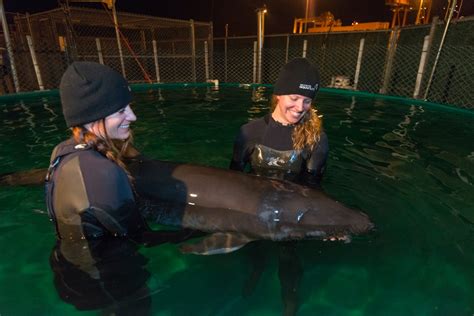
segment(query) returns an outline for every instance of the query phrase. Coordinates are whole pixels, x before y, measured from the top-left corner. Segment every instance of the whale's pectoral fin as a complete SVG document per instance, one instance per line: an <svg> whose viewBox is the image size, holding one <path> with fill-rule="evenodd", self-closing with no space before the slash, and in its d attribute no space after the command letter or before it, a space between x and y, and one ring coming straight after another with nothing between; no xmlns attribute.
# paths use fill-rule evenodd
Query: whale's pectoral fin
<svg viewBox="0 0 474 316"><path fill-rule="evenodd" d="M254 240L253 239L245 235L238 233L215 233L197 243L180 245L180 248L183 253L190 253L200 255L206 255L223 254L232 252L237 250L241 248L246 244Z"/></svg>

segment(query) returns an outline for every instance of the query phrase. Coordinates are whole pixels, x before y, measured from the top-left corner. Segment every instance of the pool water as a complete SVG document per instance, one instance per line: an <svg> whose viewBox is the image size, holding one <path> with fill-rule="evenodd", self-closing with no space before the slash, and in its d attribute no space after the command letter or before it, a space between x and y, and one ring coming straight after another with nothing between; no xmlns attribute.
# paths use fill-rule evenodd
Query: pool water
<svg viewBox="0 0 474 316"><path fill-rule="evenodd" d="M297 287L298 315L474 315L474 113L372 98L320 93L316 102L331 144L328 165L322 186L329 195L348 205L365 211L377 226L376 234L355 239L352 243L301 241L294 246L295 266L299 263L303 272ZM281 315L283 310L282 290L280 280L282 244L262 241L230 254L210 256L183 255L174 244L138 250L151 300L151 315ZM271 90L263 88L227 87L218 89L186 87L136 92L133 107L139 119L134 125L135 144L148 156L159 159L194 163L227 168L232 151L232 141L240 125L267 112ZM54 229L46 214L42 187L0 187L0 315L96 315L102 311L81 311L60 298L54 284L49 258L55 243ZM0 169L2 173L47 166L52 147L69 135L62 118L58 96L0 102ZM256 248L260 257L262 274L251 290L244 292L254 266Z"/></svg>

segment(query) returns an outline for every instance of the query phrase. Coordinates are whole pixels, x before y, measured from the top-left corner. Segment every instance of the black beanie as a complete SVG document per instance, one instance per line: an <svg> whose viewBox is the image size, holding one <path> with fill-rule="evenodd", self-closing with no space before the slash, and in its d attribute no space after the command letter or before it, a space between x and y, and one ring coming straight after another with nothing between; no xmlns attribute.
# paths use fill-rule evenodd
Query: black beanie
<svg viewBox="0 0 474 316"><path fill-rule="evenodd" d="M319 70L305 58L295 58L284 65L280 71L277 81L274 87L274 95L281 95L298 94L313 99L319 89L320 83L320 77Z"/></svg>
<svg viewBox="0 0 474 316"><path fill-rule="evenodd" d="M104 118L114 113L128 105L132 99L130 89L126 80L121 74L107 66L93 62L73 62L67 69L61 78L60 87L60 95L64 117L68 127L78 126Z"/></svg>

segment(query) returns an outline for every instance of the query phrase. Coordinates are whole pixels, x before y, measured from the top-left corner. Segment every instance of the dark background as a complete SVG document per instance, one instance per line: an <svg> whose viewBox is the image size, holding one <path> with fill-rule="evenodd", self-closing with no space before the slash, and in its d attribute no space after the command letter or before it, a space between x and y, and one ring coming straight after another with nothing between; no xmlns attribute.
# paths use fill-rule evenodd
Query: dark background
<svg viewBox="0 0 474 316"><path fill-rule="evenodd" d="M214 21L214 36L220 36L224 35L225 24L229 24L229 35L251 35L256 34L257 20L255 10L265 4L268 10L265 20L265 34L291 33L293 29L293 21L295 17L302 18L305 14L305 0L176 0L116 0L117 11L123 11L169 18L184 19L193 19L197 21ZM383 0L316 0L316 16L328 10L333 13L336 19L341 19L344 25L350 25L353 21L364 22L377 21L390 23L392 16L390 9ZM4 0L4 5L7 12L33 13L58 8L58 0ZM437 15L443 18L448 0L432 0L432 17ZM474 15L474 0L463 0L460 14L464 16ZM100 4L85 5L82 3L73 5L88 6L96 8L102 8ZM413 15L408 22L414 23ZM459 5L462 0L457 0Z"/></svg>

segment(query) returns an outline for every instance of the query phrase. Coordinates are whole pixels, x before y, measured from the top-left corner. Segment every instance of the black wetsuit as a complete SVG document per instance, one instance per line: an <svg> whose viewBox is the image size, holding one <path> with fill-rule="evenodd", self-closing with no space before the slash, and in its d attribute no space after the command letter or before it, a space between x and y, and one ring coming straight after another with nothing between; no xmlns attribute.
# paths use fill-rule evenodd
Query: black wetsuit
<svg viewBox="0 0 474 316"><path fill-rule="evenodd" d="M139 245L127 238L102 238L92 240L70 241L66 239L57 240L50 257L50 264L54 277L54 284L60 298L65 302L74 305L79 311L102 309L107 310L100 315L151 315L152 299L146 283L151 275L146 269L148 259L139 252Z"/></svg>
<svg viewBox="0 0 474 316"><path fill-rule="evenodd" d="M319 188L321 179L325 168L328 154L328 141L327 136L323 131L311 150L294 150L292 136L294 125L284 125L274 120L269 113L262 118L254 120L242 126L234 144L234 149L230 169L245 171L272 178L287 180L315 188ZM285 315L294 315L298 307L297 290L303 274L303 267L296 251L296 245L293 241L285 243L280 243L279 252L279 276ZM252 272L245 284L244 295L248 295L254 288L264 269L267 256L263 243L255 242L249 249L250 259L253 266Z"/></svg>
<svg viewBox="0 0 474 316"><path fill-rule="evenodd" d="M55 224L58 237L62 239L75 240L90 239L108 236L140 236L143 231L148 229L136 205L133 191L126 173L118 165L95 150L89 148L83 144L76 144L72 138L59 144L52 153L50 169L46 183L46 198L49 214Z"/></svg>
<svg viewBox="0 0 474 316"><path fill-rule="evenodd" d="M327 136L323 131L312 150L293 150L292 133L295 125L284 125L274 120L270 114L261 118L254 120L242 126L234 144L233 156L230 167L232 169L242 171L248 171L255 174L274 178L287 180L312 187L318 187L325 168L328 152L328 141Z"/></svg>

